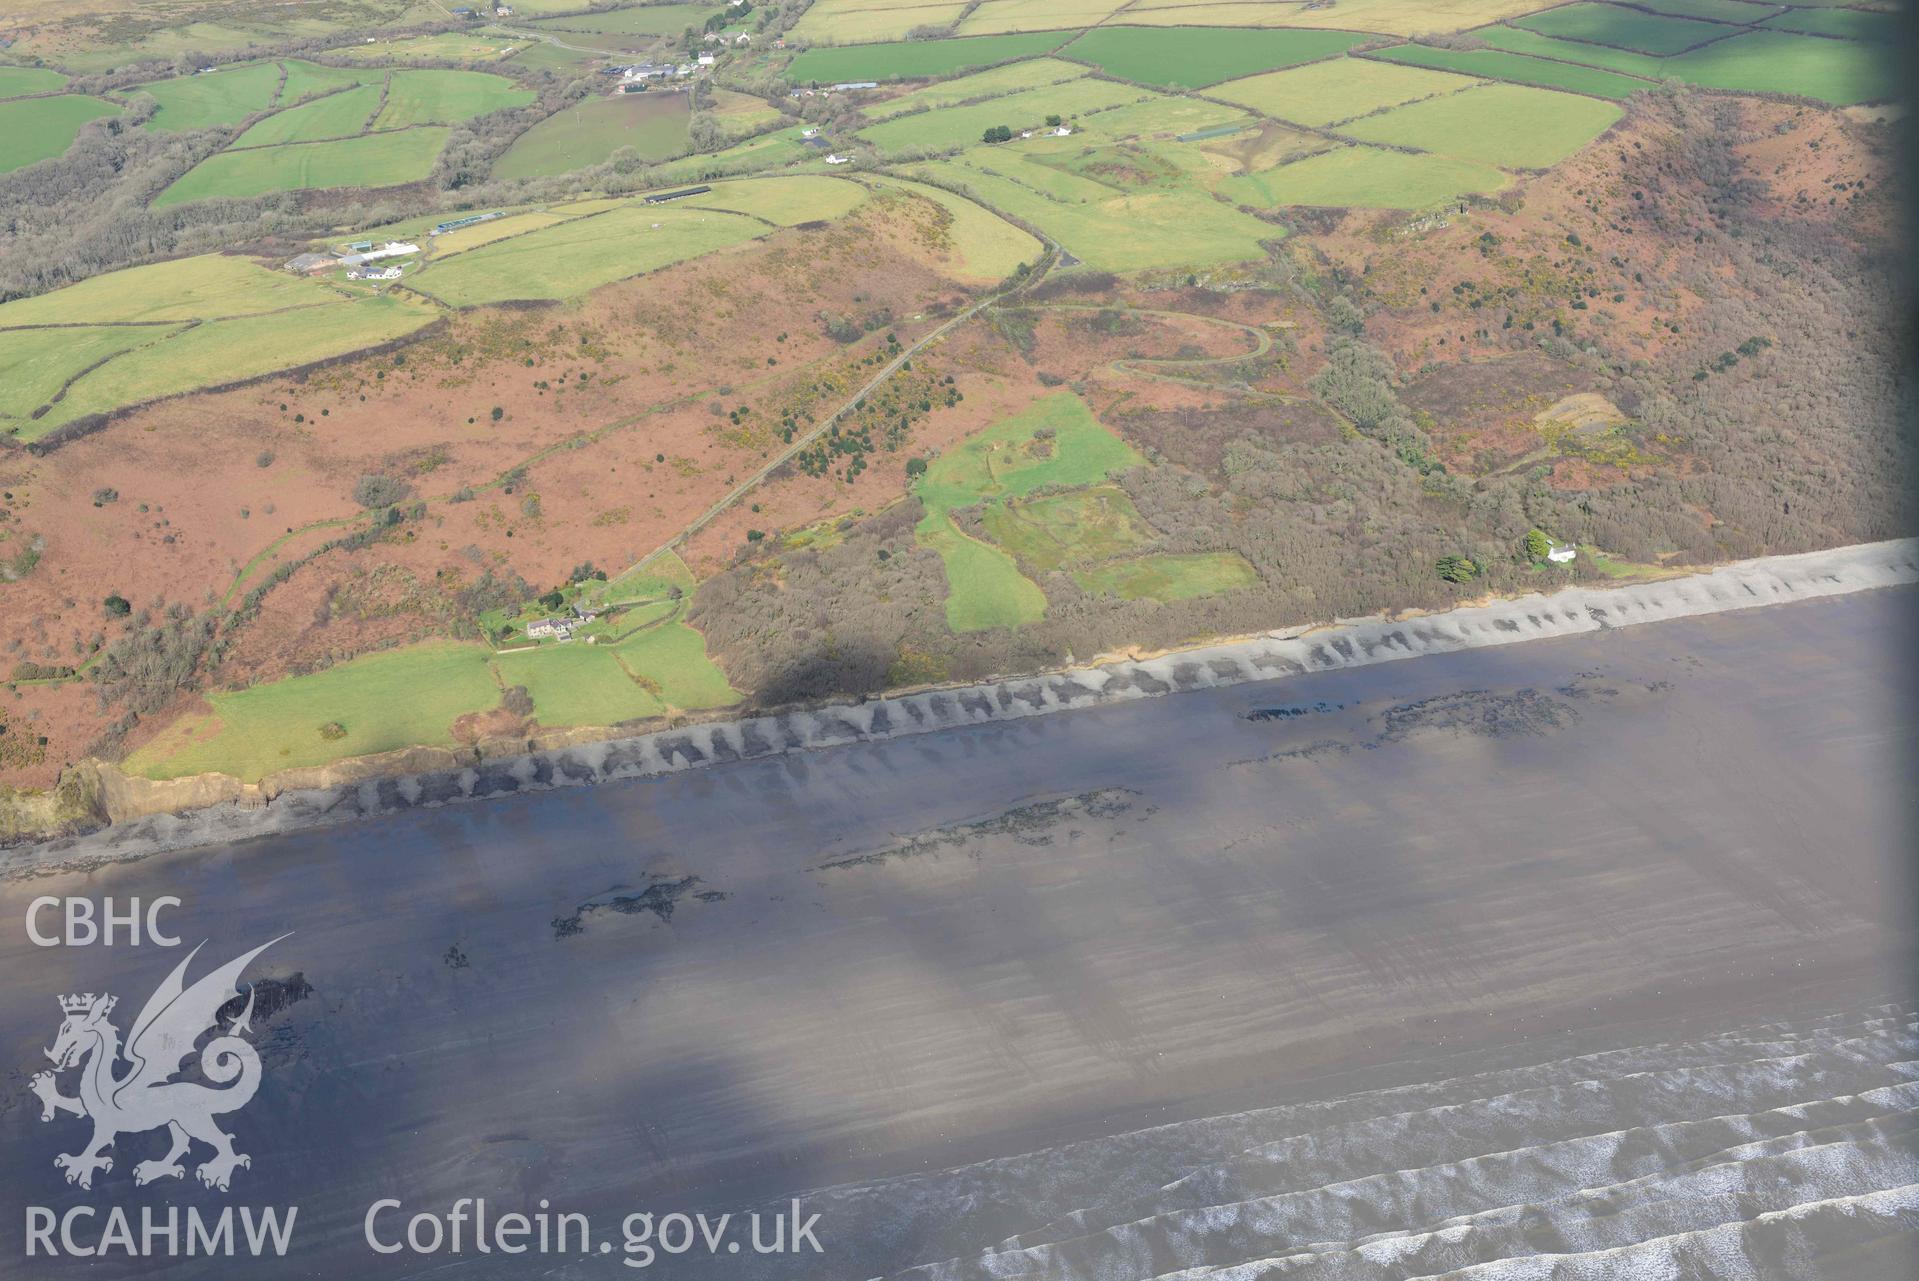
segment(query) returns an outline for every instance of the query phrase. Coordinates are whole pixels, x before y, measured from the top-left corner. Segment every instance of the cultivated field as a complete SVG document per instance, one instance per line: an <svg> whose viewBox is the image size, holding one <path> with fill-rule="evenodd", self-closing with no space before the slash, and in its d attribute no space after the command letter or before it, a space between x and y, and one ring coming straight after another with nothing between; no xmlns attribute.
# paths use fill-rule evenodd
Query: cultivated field
<svg viewBox="0 0 1919 1281"><path fill-rule="evenodd" d="M541 121L521 135L494 165L493 174L503 178L524 178L560 174L604 162L618 149L630 146L644 161L663 161L687 152L688 99L683 92L650 92L585 99Z"/></svg>
<svg viewBox="0 0 1919 1281"><path fill-rule="evenodd" d="M1205 28L1160 29L1105 26L1088 33L1061 50L1064 57L1084 61L1120 79L1166 87L1199 88L1258 72L1298 65L1338 55L1364 38L1350 33L1328 31L1236 30Z"/></svg>
<svg viewBox="0 0 1919 1281"><path fill-rule="evenodd" d="M1053 58L1034 58L942 81L909 91L887 101L872 104L862 109L862 116L877 121L914 111L949 107L983 98L998 97L1080 78L1089 74L1085 67Z"/></svg>
<svg viewBox="0 0 1919 1281"><path fill-rule="evenodd" d="M1123 6L1124 0L984 0L955 28L959 35L972 35L1088 27L1112 17Z"/></svg>
<svg viewBox="0 0 1919 1281"><path fill-rule="evenodd" d="M1557 89L1620 101L1653 87L1654 82L1606 70L1491 49L1465 51L1442 49L1416 44L1409 44L1372 52L1365 58L1449 71L1537 87Z"/></svg>
<svg viewBox="0 0 1919 1281"><path fill-rule="evenodd" d="M968 7L964 0L934 0L917 3L888 3L884 0L817 0L806 12L794 29L795 35L806 40L848 44L899 39L915 28L950 26Z"/></svg>
<svg viewBox="0 0 1919 1281"><path fill-rule="evenodd" d="M709 192L677 202L671 207L709 209L737 213L782 227L842 218L860 205L867 197L867 190L856 182L820 175L791 175L715 184Z"/></svg>
<svg viewBox="0 0 1919 1281"><path fill-rule="evenodd" d="M156 207L224 197L242 198L283 191L348 187L378 188L415 182L429 176L450 132L442 127L429 126L342 139L222 152L207 159L166 189L154 201Z"/></svg>
<svg viewBox="0 0 1919 1281"><path fill-rule="evenodd" d="M1051 53L1069 37L1054 33L983 38L877 44L844 48L816 48L803 51L793 61L787 74L795 83L908 80L942 77L975 68Z"/></svg>
<svg viewBox="0 0 1919 1281"><path fill-rule="evenodd" d="M1654 14L1610 4L1586 2L1562 6L1516 21L1515 25L1547 36L1596 43L1664 57L1733 35L1735 31L1722 24Z"/></svg>
<svg viewBox="0 0 1919 1281"><path fill-rule="evenodd" d="M1306 206L1412 209L1439 203L1466 193L1488 193L1504 187L1511 179L1497 168L1467 159L1433 154L1413 154L1362 146L1342 146L1274 168L1227 178L1221 185L1222 192L1239 202L1271 208L1293 205Z"/></svg>
<svg viewBox="0 0 1919 1281"><path fill-rule="evenodd" d="M1325 126L1390 107L1463 89L1473 82L1467 78L1442 72L1355 59L1342 58L1216 85L1208 95L1249 107L1266 116L1312 126Z"/></svg>
<svg viewBox="0 0 1919 1281"><path fill-rule="evenodd" d="M858 136L882 152L950 149L980 142L983 131L1003 124L1016 132L1040 128L1047 117L1055 114L1070 122L1094 112L1139 101L1149 96L1145 90L1102 80L1084 78L1012 94L968 106L947 108L899 117L861 130Z"/></svg>
<svg viewBox="0 0 1919 1281"><path fill-rule="evenodd" d="M0 101L0 174L62 154L89 121L117 114L119 107L101 99L80 95L57 95Z"/></svg>
<svg viewBox="0 0 1919 1281"><path fill-rule="evenodd" d="M494 243L430 266L415 277L414 287L448 304L461 307L521 299L555 299L579 296L599 286L654 270L768 234L767 225L739 215L682 208L630 205L610 212L579 219Z"/></svg>
<svg viewBox="0 0 1919 1281"><path fill-rule="evenodd" d="M1662 58L1607 46L1556 39L1516 27L1494 27L1478 32L1493 47L1511 52L1583 64L1655 80L1670 78L1693 84L1732 91L1790 93L1841 105L1884 101L1895 95L1897 86L1891 69L1879 51L1863 43L1763 29L1737 34L1688 53Z"/></svg>
<svg viewBox="0 0 1919 1281"><path fill-rule="evenodd" d="M0 66L0 99L30 94L47 93L58 89L67 82L68 77L52 69L10 66Z"/></svg>
<svg viewBox="0 0 1919 1281"><path fill-rule="evenodd" d="M654 37L678 34L689 27L699 28L720 6L709 4L656 4L597 13L576 13L535 20L531 25L534 29Z"/></svg>
<svg viewBox="0 0 1919 1281"><path fill-rule="evenodd" d="M1488 85L1394 109L1353 123L1343 131L1362 140L1412 147L1505 167L1548 168L1580 149L1620 118L1619 107L1587 98L1514 85Z"/></svg>
<svg viewBox="0 0 1919 1281"><path fill-rule="evenodd" d="M211 255L172 261L97 277L60 291L0 306L0 368L11 372L0 400L0 426L20 440L32 440L82 416L311 362L383 342L416 330L433 320L432 311L391 298L349 297L320 282L272 271L242 259Z"/></svg>

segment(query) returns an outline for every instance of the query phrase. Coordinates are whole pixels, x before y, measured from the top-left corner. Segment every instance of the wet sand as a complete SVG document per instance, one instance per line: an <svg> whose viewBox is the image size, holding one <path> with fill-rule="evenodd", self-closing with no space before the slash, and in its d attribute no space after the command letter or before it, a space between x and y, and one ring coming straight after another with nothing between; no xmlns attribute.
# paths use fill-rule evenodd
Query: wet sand
<svg viewBox="0 0 1919 1281"><path fill-rule="evenodd" d="M1914 903L1906 856L1912 729L1904 699L1914 591L1899 589L1242 685L584 789L540 793L12 883L0 892L0 1048L12 1077L0 1121L0 1258L19 1262L22 1204L299 1204L296 1256L278 1266L185 1264L135 1275L531 1275L496 1259L380 1260L360 1244L360 1215L380 1195L435 1209L465 1195L520 1209L539 1198L613 1218L628 1208L732 1210L807 1191L827 1207L825 1260L659 1261L652 1275L860 1277L930 1266L1027 1234L1073 1247L1001 1259L1000 1275L1148 1277L1200 1265L1250 1268L1284 1250L1488 1215L1464 1262L1441 1250L1431 1271L1548 1251L1639 1250L1680 1233L1760 1270L1843 1255L1857 1276L1906 1262L1913 1214L1895 1191L1919 1181L1908 1137ZM181 1185L135 1190L126 1172L150 1135L90 1194L64 1187L50 1161L78 1143L78 1122L42 1125L24 1083L59 1022L58 992L112 990L134 1008L179 958L174 952L33 949L18 928L30 897L181 896L180 930L217 962L291 929L261 971L312 989L261 1023L265 1085L229 1126L255 1158L228 1198ZM1745 1141L1792 1147L1794 1107L1845 1138L1837 1167L1773 1149L1711 1161ZM1842 1196L1862 1198L1807 1244L1765 1245L1775 1214ZM1305 1187L1247 1174L1255 1147L1317 1136L1336 1161L1279 1160ZM1329 1246L1316 1275L1395 1275L1381 1259ZM1669 1181L1598 1207L1558 1203L1611 1179ZM1408 1114L1466 1148L1424 1151L1383 1118ZM1740 1187L1671 1183L1699 1163L1753 1172ZM630 1276L615 1260L547 1261L541 1275ZM1401 1194L1312 1192L1398 1172ZM1525 1144L1524 1173L1459 1166ZM1594 1135L1633 1133L1594 1168ZM1749 1119L1707 1140L1698 1126L1732 1112Z"/></svg>

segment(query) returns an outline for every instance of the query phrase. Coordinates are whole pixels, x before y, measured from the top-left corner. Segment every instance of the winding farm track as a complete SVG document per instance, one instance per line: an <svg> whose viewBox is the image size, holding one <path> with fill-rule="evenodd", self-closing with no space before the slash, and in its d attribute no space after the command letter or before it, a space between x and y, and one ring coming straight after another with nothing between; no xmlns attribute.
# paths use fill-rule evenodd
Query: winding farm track
<svg viewBox="0 0 1919 1281"><path fill-rule="evenodd" d="M1042 279L1057 260L1060 250L1058 244L1049 242L1032 270L1017 282L990 293L904 349L828 416L786 447L690 523L622 573L636 572L683 544L763 482L781 465L797 456L826 433L876 389L918 355L985 310L1030 289Z"/></svg>

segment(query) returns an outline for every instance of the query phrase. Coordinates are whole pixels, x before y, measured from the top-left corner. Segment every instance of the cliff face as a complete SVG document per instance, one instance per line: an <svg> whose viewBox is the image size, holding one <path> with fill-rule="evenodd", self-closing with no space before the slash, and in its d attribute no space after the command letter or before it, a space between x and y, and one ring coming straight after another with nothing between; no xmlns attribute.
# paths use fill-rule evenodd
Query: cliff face
<svg viewBox="0 0 1919 1281"><path fill-rule="evenodd" d="M586 729L488 740L474 749L415 748L272 775L253 785L219 774L159 782L127 776L111 765L88 761L69 771L53 794L12 798L8 842L47 841L46 846L0 862L0 872L81 857L122 858L539 789L645 777L702 766L1051 713L1138 698L1478 648L1919 583L1919 539L1894 541L1743 562L1685 577L1500 600L1410 619L1358 619L1303 633L1280 633L1110 664L740 719L689 724L634 737ZM110 823L125 827L97 839L82 835Z"/></svg>

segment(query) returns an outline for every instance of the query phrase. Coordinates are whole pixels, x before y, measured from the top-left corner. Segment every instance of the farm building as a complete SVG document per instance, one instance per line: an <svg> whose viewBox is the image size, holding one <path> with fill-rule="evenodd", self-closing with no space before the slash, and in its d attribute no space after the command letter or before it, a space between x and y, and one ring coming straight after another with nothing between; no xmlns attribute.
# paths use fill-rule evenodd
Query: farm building
<svg viewBox="0 0 1919 1281"><path fill-rule="evenodd" d="M1555 563L1568 563L1575 559L1577 554L1576 548L1570 545L1555 545L1547 556L1548 561Z"/></svg>
<svg viewBox="0 0 1919 1281"><path fill-rule="evenodd" d="M575 624L570 620L554 617L548 617L531 622L527 627L526 632L529 639L538 640L546 639L571 640Z"/></svg>
<svg viewBox="0 0 1919 1281"><path fill-rule="evenodd" d="M400 279L403 270L395 264L384 267L363 266L349 270L348 279L360 281Z"/></svg>
<svg viewBox="0 0 1919 1281"><path fill-rule="evenodd" d="M488 213L469 216L440 223L434 226L428 234L435 236L504 216L502 210Z"/></svg>
<svg viewBox="0 0 1919 1281"><path fill-rule="evenodd" d="M703 185L690 188L661 193L657 193L644 197L644 204L661 204L680 199L703 194L712 191L710 186Z"/></svg>
<svg viewBox="0 0 1919 1281"><path fill-rule="evenodd" d="M622 69L622 80L629 82L642 82L646 80L673 76L679 73L675 65L667 64L642 63L630 65Z"/></svg>
<svg viewBox="0 0 1919 1281"><path fill-rule="evenodd" d="M842 165L850 163L852 158L836 154L829 154L826 158L826 163L830 165Z"/></svg>
<svg viewBox="0 0 1919 1281"><path fill-rule="evenodd" d="M842 91L875 89L879 86L875 81L860 81L858 82L845 82L836 84L831 87L835 91Z"/></svg>
<svg viewBox="0 0 1919 1281"><path fill-rule="evenodd" d="M338 264L339 260L330 255L315 253L302 253L285 263L285 269L298 274L309 274L328 269Z"/></svg>

